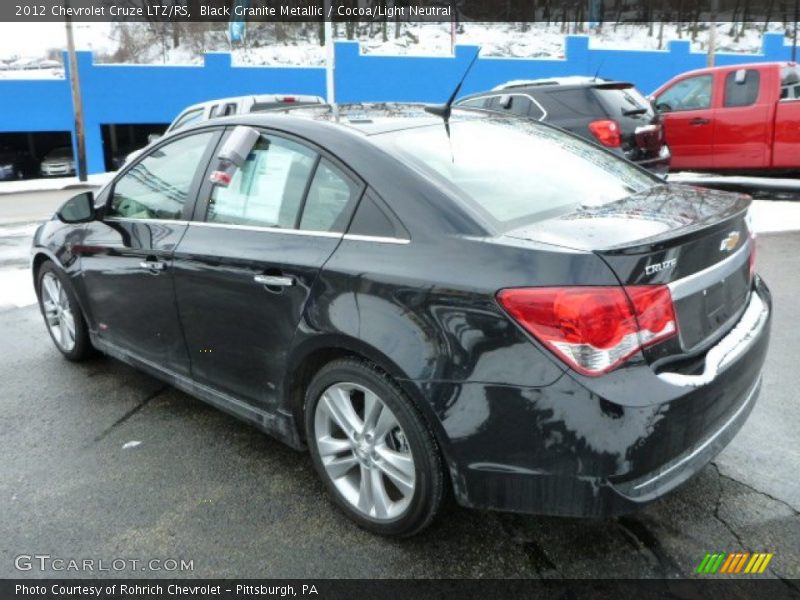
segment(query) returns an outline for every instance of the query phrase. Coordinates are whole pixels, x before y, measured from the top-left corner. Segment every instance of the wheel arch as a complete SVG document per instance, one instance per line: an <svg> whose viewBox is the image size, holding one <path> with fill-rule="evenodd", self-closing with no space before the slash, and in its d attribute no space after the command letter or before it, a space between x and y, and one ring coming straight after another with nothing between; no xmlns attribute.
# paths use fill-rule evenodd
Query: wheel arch
<svg viewBox="0 0 800 600"><path fill-rule="evenodd" d="M442 427L423 391L413 380L409 379L400 367L380 350L360 340L344 335L333 334L312 337L306 340L294 349L289 359L284 394L284 406L290 410L297 426L300 437L305 441L304 420L304 401L306 391L311 380L326 364L341 358L353 358L371 362L393 380L407 396L433 432L444 459L448 461L446 445L446 436Z"/></svg>

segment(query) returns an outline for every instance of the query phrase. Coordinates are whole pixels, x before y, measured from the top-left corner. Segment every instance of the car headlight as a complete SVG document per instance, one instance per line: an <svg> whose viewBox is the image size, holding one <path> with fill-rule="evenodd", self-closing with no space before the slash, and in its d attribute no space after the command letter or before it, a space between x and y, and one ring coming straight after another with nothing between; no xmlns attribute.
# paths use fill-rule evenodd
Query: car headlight
<svg viewBox="0 0 800 600"><path fill-rule="evenodd" d="M0 176L6 176L12 174L13 170L13 165L9 164L0 164Z"/></svg>

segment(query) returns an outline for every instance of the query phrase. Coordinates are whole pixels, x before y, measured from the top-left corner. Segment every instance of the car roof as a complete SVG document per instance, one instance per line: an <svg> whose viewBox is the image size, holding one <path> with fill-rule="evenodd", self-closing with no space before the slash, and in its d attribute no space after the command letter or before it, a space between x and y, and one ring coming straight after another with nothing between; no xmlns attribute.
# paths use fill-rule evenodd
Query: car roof
<svg viewBox="0 0 800 600"><path fill-rule="evenodd" d="M246 99L252 99L254 103L263 103L282 102L284 98L290 97L295 99L295 102L321 102L321 97L313 95L303 94L280 94L275 93L271 94L248 94L239 96L211 99L190 105L181 110L181 114L187 111L206 107L212 105L227 103L238 103Z"/></svg>
<svg viewBox="0 0 800 600"><path fill-rule="evenodd" d="M368 136L394 131L443 124L442 118L426 111L424 104L402 103L353 103L334 106L327 104L279 108L264 112L250 113L219 118L204 123L260 126L284 129L322 130L333 129L346 130ZM497 115L483 111L454 106L450 121L498 118Z"/></svg>
<svg viewBox="0 0 800 600"><path fill-rule="evenodd" d="M519 80L512 80L495 86L491 91L507 91L524 88L544 88L557 87L558 89L587 87L626 86L634 87L632 83L621 81L604 79L599 77L581 76L565 76L563 77ZM487 92L482 92L479 94L484 94Z"/></svg>

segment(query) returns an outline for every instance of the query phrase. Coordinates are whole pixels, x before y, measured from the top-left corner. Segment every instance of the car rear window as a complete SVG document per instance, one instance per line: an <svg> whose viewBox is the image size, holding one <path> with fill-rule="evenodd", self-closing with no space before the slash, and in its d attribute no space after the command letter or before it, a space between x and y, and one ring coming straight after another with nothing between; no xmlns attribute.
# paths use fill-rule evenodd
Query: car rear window
<svg viewBox="0 0 800 600"><path fill-rule="evenodd" d="M390 132L374 136L374 141L503 229L509 229L582 205L598 206L653 187L658 180L637 167L591 144L564 132L529 121L494 119L490 120L458 121L450 123L450 138L442 124Z"/></svg>
<svg viewBox="0 0 800 600"><path fill-rule="evenodd" d="M620 86L618 87L597 87L593 88L595 93L603 104L608 110L610 116L614 117L639 115L654 116L654 111L649 101L633 86Z"/></svg>

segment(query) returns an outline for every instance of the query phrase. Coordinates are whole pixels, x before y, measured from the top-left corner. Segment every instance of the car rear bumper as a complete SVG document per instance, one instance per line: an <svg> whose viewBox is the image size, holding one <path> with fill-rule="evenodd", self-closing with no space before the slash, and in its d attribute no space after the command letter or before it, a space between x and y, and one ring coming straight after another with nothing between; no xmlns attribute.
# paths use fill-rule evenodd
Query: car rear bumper
<svg viewBox="0 0 800 600"><path fill-rule="evenodd" d="M757 279L754 297L760 299L763 315L745 327L735 327L717 345L731 358L719 361L710 380L707 373L662 379L658 382L675 390L669 401L633 406L621 405L586 388L577 378L566 375L550 386L535 390L467 383L484 389L471 391L473 404L480 399L483 424L468 435L449 439L448 447L456 499L465 506L516 512L570 516L608 516L630 512L676 488L698 472L726 446L742 426L755 405L761 386L761 373L769 341L771 301L767 287ZM633 386L645 380L641 374L629 377ZM659 378L648 365L642 365L652 379ZM645 398L649 392L646 385L640 392ZM442 425L448 430L446 415ZM715 362L711 349L708 359Z"/></svg>
<svg viewBox="0 0 800 600"><path fill-rule="evenodd" d="M664 145L659 153L659 156L642 160L635 161L637 165L647 169L657 175L663 177L665 177L669 172L671 160L671 152L668 146Z"/></svg>

